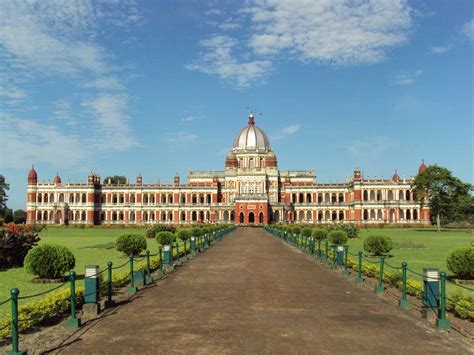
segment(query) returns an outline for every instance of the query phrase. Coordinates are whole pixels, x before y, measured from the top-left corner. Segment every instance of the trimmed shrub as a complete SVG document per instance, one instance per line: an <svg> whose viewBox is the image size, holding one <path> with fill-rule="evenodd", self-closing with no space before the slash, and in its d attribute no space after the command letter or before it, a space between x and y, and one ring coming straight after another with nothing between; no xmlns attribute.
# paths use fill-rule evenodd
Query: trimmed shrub
<svg viewBox="0 0 474 355"><path fill-rule="evenodd" d="M40 278L49 279L55 279L60 277L75 267L75 258L72 252L66 246L51 244L43 244L32 249L27 255L25 259L25 268L27 272L35 275Z"/></svg>
<svg viewBox="0 0 474 355"><path fill-rule="evenodd" d="M191 236L198 237L198 236L202 236L204 234L201 228L195 227L194 226L191 230Z"/></svg>
<svg viewBox="0 0 474 355"><path fill-rule="evenodd" d="M393 249L393 241L389 237L382 235L373 235L368 237L364 240L363 247L365 251L375 256L379 256L385 254L389 252Z"/></svg>
<svg viewBox="0 0 474 355"><path fill-rule="evenodd" d="M339 230L334 230L330 232L329 231L328 237L330 241L334 244L338 245L342 245L346 243L348 239L347 233L345 231Z"/></svg>
<svg viewBox="0 0 474 355"><path fill-rule="evenodd" d="M336 223L328 226L327 228L329 232L333 230L341 230L346 232L349 239L357 238L359 233L359 230L354 224L350 223Z"/></svg>
<svg viewBox="0 0 474 355"><path fill-rule="evenodd" d="M328 235L328 231L326 229L322 228L317 228L312 231L312 235L315 239L316 240L322 240L326 239Z"/></svg>
<svg viewBox="0 0 474 355"><path fill-rule="evenodd" d="M185 228L179 228L181 229L177 229L176 234L178 238L184 241L184 240L188 240L191 236L190 234L190 230Z"/></svg>
<svg viewBox="0 0 474 355"><path fill-rule="evenodd" d="M298 226L294 226L291 228L291 232L294 234L298 235L300 234L302 229L300 229L302 228Z"/></svg>
<svg viewBox="0 0 474 355"><path fill-rule="evenodd" d="M153 227L155 226L150 226L152 227L148 227L146 231L146 237L150 239L152 239L156 238L156 234L157 232L155 228Z"/></svg>
<svg viewBox="0 0 474 355"><path fill-rule="evenodd" d="M301 230L301 234L302 236L307 238L311 236L312 232L312 229L308 227L306 227Z"/></svg>
<svg viewBox="0 0 474 355"><path fill-rule="evenodd" d="M145 250L147 246L145 237L141 235L135 234L123 234L116 240L115 247L119 252L123 252L126 255L138 255Z"/></svg>
<svg viewBox="0 0 474 355"><path fill-rule="evenodd" d="M172 233L168 231L162 231L158 233L156 237L157 242L162 245L168 245L174 242L175 242L176 238L175 234Z"/></svg>
<svg viewBox="0 0 474 355"><path fill-rule="evenodd" d="M463 248L457 249L452 252L448 255L447 262L447 268L457 277L463 279L474 279L474 248L466 247L468 248Z"/></svg>

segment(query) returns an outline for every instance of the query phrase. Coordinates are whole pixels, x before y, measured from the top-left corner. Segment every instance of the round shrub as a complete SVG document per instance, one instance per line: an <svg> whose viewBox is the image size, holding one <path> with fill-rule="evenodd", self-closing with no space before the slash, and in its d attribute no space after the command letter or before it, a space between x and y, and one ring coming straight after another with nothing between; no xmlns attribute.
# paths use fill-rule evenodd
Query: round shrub
<svg viewBox="0 0 474 355"><path fill-rule="evenodd" d="M33 248L27 255L25 259L24 265L27 272L36 275L40 278L49 279L55 279L60 277L75 267L75 258L72 252L66 246L51 244L44 244Z"/></svg>
<svg viewBox="0 0 474 355"><path fill-rule="evenodd" d="M146 231L146 237L152 239L156 238L156 233L157 233L155 228L152 226L153 227L148 227Z"/></svg>
<svg viewBox="0 0 474 355"><path fill-rule="evenodd" d="M447 267L456 277L464 279L474 279L474 248L467 247L454 250L449 255L447 259Z"/></svg>
<svg viewBox="0 0 474 355"><path fill-rule="evenodd" d="M385 254L389 252L393 249L393 241L389 237L382 235L373 235L368 237L364 240L363 247L365 251L375 256L379 256Z"/></svg>
<svg viewBox="0 0 474 355"><path fill-rule="evenodd" d="M168 231L162 231L158 233L156 238L158 243L162 245L168 245L174 242L175 242L176 238L175 234L172 233Z"/></svg>
<svg viewBox="0 0 474 355"><path fill-rule="evenodd" d="M301 230L301 234L302 236L307 238L311 236L312 232L312 229L308 227L306 227Z"/></svg>
<svg viewBox="0 0 474 355"><path fill-rule="evenodd" d="M297 226L293 226L291 229L291 232L294 234L299 235L301 232L301 227Z"/></svg>
<svg viewBox="0 0 474 355"><path fill-rule="evenodd" d="M203 227L201 228L203 236L205 234L209 234L211 231L212 230L208 227Z"/></svg>
<svg viewBox="0 0 474 355"><path fill-rule="evenodd" d="M326 229L322 228L317 228L312 231L312 235L315 239L316 240L322 240L326 239L328 235L328 231Z"/></svg>
<svg viewBox="0 0 474 355"><path fill-rule="evenodd" d="M195 227L194 226L191 230L191 236L198 237L198 236L202 236L204 234L201 228Z"/></svg>
<svg viewBox="0 0 474 355"><path fill-rule="evenodd" d="M334 244L338 245L342 245L346 243L348 239L347 233L345 231L339 230L334 230L330 232L329 231L328 237L330 241Z"/></svg>
<svg viewBox="0 0 474 355"><path fill-rule="evenodd" d="M116 240L115 247L119 252L123 252L126 255L138 255L145 250L147 246L145 237L141 235L135 234L123 234Z"/></svg>
<svg viewBox="0 0 474 355"><path fill-rule="evenodd" d="M182 240L184 241L189 239L191 235L190 236L190 231L189 229L181 228L176 231L176 233L177 237Z"/></svg>

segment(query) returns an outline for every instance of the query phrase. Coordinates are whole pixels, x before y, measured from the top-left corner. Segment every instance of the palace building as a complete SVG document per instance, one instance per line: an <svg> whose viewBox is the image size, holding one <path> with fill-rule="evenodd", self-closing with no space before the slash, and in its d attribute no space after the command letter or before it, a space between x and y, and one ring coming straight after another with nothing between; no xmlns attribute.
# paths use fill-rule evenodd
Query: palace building
<svg viewBox="0 0 474 355"><path fill-rule="evenodd" d="M144 183L141 175L137 177L135 183L116 184L101 180L99 174L91 173L85 183L63 183L58 174L52 182L40 182L34 167L28 173L27 204L27 223L54 224L89 224L93 225L166 223L175 224L210 223L262 224L282 222L325 224L339 222L349 222L361 225L370 224L415 224L430 225L430 212L428 206L421 206L414 198L410 186L414 178L403 179L395 172L391 179L365 179L359 169L355 170L352 177L341 183L317 183L315 171L286 171L278 169L277 158L264 131L255 124L254 116L250 115L247 125L240 130L235 137L232 149L227 153L224 171L190 171L186 184L176 175L172 184ZM426 167L423 162L418 171L423 171Z"/></svg>

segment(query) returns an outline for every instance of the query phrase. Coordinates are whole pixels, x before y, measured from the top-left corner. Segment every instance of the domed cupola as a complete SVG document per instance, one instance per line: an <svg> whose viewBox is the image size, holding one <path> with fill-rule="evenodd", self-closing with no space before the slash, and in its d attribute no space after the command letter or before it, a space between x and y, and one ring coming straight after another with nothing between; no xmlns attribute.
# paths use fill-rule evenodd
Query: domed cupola
<svg viewBox="0 0 474 355"><path fill-rule="evenodd" d="M400 178L397 172L397 170L395 170L394 175L392 177L392 181L397 182L401 179Z"/></svg>
<svg viewBox="0 0 474 355"><path fill-rule="evenodd" d="M28 174L28 184L33 184L33 185L37 184L37 173L34 168L34 166L32 166L32 167Z"/></svg>
<svg viewBox="0 0 474 355"><path fill-rule="evenodd" d="M56 177L54 179L54 184L58 185L62 183L60 182L62 182L60 177L58 173L57 173Z"/></svg>
<svg viewBox="0 0 474 355"><path fill-rule="evenodd" d="M232 151L228 153L226 158L225 165L226 168L237 168L238 164L237 158L235 154Z"/></svg>
<svg viewBox="0 0 474 355"><path fill-rule="evenodd" d="M269 140L265 132L261 129L255 125L254 115L250 114L249 118L248 125L242 128L235 137L233 145L233 149L269 149L270 147Z"/></svg>
<svg viewBox="0 0 474 355"><path fill-rule="evenodd" d="M426 166L424 160L422 160L422 163L419 168L418 173L420 174L425 171L427 167Z"/></svg>

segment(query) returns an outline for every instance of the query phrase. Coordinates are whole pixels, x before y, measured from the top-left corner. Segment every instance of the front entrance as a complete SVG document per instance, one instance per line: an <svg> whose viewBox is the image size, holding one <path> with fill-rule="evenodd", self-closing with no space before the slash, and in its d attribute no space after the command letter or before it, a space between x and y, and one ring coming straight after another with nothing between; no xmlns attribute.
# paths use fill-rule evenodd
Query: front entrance
<svg viewBox="0 0 474 355"><path fill-rule="evenodd" d="M248 216L249 218L249 223L255 223L255 216L253 212L250 212Z"/></svg>

